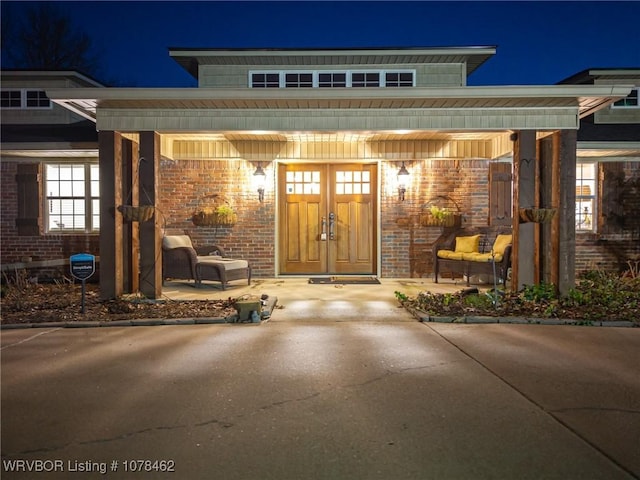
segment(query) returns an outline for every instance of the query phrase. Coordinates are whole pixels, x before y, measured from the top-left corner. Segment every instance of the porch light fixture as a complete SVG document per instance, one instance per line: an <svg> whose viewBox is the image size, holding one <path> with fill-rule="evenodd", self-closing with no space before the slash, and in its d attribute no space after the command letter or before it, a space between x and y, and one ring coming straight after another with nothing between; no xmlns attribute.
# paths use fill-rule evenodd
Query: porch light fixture
<svg viewBox="0 0 640 480"><path fill-rule="evenodd" d="M258 192L259 197L259 201L261 204L264 200L264 195L266 180L266 174L259 163L253 175L253 183Z"/></svg>
<svg viewBox="0 0 640 480"><path fill-rule="evenodd" d="M398 198L399 201L404 201L405 197L406 189L409 182L410 172L406 168L403 160L402 165L397 174Z"/></svg>

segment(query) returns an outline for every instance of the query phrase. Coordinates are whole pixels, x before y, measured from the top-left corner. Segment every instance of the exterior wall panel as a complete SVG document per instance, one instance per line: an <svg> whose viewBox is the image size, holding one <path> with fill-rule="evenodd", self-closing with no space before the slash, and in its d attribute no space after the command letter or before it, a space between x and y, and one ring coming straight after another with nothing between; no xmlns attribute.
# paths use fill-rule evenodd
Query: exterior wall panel
<svg viewBox="0 0 640 480"><path fill-rule="evenodd" d="M142 131L146 130L165 131L245 131L249 130L290 131L314 130L319 131L352 130L395 130L400 129L453 130L505 130L534 129L549 130L578 128L577 110L573 108L559 109L497 109L482 109L483 115L474 115L472 109L344 109L242 110L173 110L169 109L139 110L104 109L99 111L96 127L100 130Z"/></svg>
<svg viewBox="0 0 640 480"><path fill-rule="evenodd" d="M258 70L265 71L336 71L359 70L416 70L415 82L417 87L466 86L466 66L462 63L444 64L396 64L392 65L376 64L356 65L352 64L332 65L315 65L311 64L302 66L293 65L279 66L249 65L202 65L199 69L199 87L208 88L249 88L248 76L250 71Z"/></svg>

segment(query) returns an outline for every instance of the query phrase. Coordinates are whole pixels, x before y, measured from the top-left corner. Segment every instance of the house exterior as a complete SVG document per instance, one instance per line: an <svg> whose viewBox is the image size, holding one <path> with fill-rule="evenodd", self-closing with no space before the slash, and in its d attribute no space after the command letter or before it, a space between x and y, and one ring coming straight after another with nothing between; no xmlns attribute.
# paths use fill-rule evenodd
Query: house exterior
<svg viewBox="0 0 640 480"><path fill-rule="evenodd" d="M628 96L599 111L582 119L577 135L576 204L576 270L581 271L590 269L621 270L629 267L627 261L640 261L640 107L638 96L640 85L640 68L618 68L614 69L594 68L577 73L559 83L564 84L591 85L609 85L630 84L635 86Z"/></svg>
<svg viewBox="0 0 640 480"><path fill-rule="evenodd" d="M53 86L45 92L54 103L94 122L98 133L99 202L91 205L99 209L100 277L102 296L108 298L139 289L153 299L161 294L161 243L162 235L188 233L196 244L220 244L230 255L251 260L254 276L373 274L383 277L427 276L432 273L431 247L444 231L423 221L430 205L436 204L459 213L461 225L483 229L488 237L507 227L514 235L513 287L549 280L566 292L574 283L576 268L576 189L577 133L581 121L631 94L634 84L622 80L607 84L572 82L548 86L468 87L466 78L495 54L495 46L445 48L264 50L170 49L170 56L198 80L198 88L158 89ZM234 224L195 225L193 214L221 204L231 205L238 217ZM518 213L520 207L554 207L558 213L549 225L520 224ZM115 207L140 204L156 206L152 221L128 224ZM46 235L51 216L42 200L40 233ZM264 183L257 188L254 173L265 172ZM399 170L411 173L399 185Z"/></svg>
<svg viewBox="0 0 640 480"><path fill-rule="evenodd" d="M69 71L43 71L3 70L2 75L1 102L1 186L2 192L1 231L1 256L3 270L27 267L43 270L46 275L64 265L69 256L80 251L98 254L99 244L98 240L99 220L97 216L90 217L91 203L99 202L97 176L91 185L94 191L88 197L83 190L75 189L75 194L65 197L60 190L60 184L73 174L77 185L81 175L88 180L98 170L98 136L94 121L50 101L45 92L49 88L102 88L101 84L84 75ZM44 180L48 179L48 190Z"/></svg>

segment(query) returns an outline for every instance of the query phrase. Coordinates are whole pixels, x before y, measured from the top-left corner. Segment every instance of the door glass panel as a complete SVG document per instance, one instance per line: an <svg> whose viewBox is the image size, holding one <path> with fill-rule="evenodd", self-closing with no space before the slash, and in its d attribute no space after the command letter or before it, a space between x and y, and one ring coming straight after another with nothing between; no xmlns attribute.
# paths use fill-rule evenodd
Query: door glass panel
<svg viewBox="0 0 640 480"><path fill-rule="evenodd" d="M286 194L298 194L315 195L320 194L320 171L299 171L295 172L287 171L285 176L286 184Z"/></svg>
<svg viewBox="0 0 640 480"><path fill-rule="evenodd" d="M370 194L371 191L370 186L370 172L366 171L336 171L336 178L335 191L337 195L364 194Z"/></svg>

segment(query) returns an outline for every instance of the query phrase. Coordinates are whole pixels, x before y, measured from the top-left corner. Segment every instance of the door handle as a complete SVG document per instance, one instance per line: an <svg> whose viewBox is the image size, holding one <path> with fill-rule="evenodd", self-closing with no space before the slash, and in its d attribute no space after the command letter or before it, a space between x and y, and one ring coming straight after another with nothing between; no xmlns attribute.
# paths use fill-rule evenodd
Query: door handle
<svg viewBox="0 0 640 480"><path fill-rule="evenodd" d="M332 211L329 215L329 239L331 240L335 240L335 215Z"/></svg>
<svg viewBox="0 0 640 480"><path fill-rule="evenodd" d="M327 231L326 233L327 225L327 220L325 216L322 217L321 226L321 241L326 241L327 239Z"/></svg>

